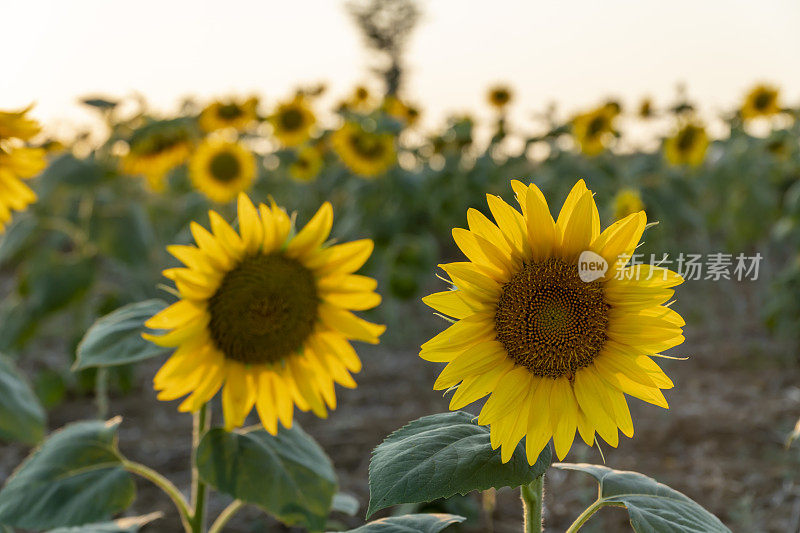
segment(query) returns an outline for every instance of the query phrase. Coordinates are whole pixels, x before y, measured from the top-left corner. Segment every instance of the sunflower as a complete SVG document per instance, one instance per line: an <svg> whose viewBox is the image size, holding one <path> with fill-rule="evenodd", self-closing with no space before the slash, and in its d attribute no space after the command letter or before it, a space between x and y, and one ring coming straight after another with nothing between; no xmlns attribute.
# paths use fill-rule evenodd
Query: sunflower
<svg viewBox="0 0 800 533"><path fill-rule="evenodd" d="M190 178L195 187L216 203L226 203L235 198L238 193L248 190L256 176L256 159L250 151L239 143L225 141L218 139L208 139L203 141L192 156L189 166L189 172Z"/></svg>
<svg viewBox="0 0 800 533"><path fill-rule="evenodd" d="M162 191L165 186L165 178L172 169L184 163L190 155L193 143L191 131L184 123L177 121L164 121L150 124L135 132L129 143L129 151L123 158L121 162L121 169L127 174L144 176L153 191Z"/></svg>
<svg viewBox="0 0 800 533"><path fill-rule="evenodd" d="M623 219L631 214L644 210L644 204L638 191L634 189L625 188L618 191L614 198L614 216L615 220L619 220Z"/></svg>
<svg viewBox="0 0 800 533"><path fill-rule="evenodd" d="M308 140L311 134L311 130L317 120L305 99L302 95L298 95L291 101L280 104L274 113L269 119L273 127L274 133L277 139L286 147L290 147L299 145Z"/></svg>
<svg viewBox="0 0 800 533"><path fill-rule="evenodd" d="M352 95L347 100L342 103L342 108L362 112L367 111L372 107L372 96L368 88L362 85L359 85L354 88Z"/></svg>
<svg viewBox="0 0 800 533"><path fill-rule="evenodd" d="M646 226L645 212L634 213L601 232L598 211L591 193L582 180L575 185L554 222L544 196L536 186L511 181L522 213L495 196L486 195L496 225L474 208L468 211L469 230L454 228L454 240L470 261L442 265L456 289L425 296L424 303L455 320L453 325L423 345L419 356L428 361L448 363L433 386L436 391L458 386L449 407L456 410L489 395L478 416L479 424L489 425L492 448L501 447L502 461L507 463L520 440L525 436L528 461L533 464L552 436L559 459L568 453L577 431L589 446L595 441L595 432L613 447L618 445L618 428L629 438L634 432L625 394L668 408L660 389L672 388L672 383L651 357L682 342L683 318L664 305L683 278L668 270L650 265L625 266L625 256L633 253ZM591 251L609 264L606 275L585 282L577 266L583 251Z"/></svg>
<svg viewBox="0 0 800 533"><path fill-rule="evenodd" d="M396 163L396 154L393 135L389 133L367 131L360 124L353 122L347 122L338 130L331 135L331 143L334 149L345 164L355 173L364 177L372 177L384 173Z"/></svg>
<svg viewBox="0 0 800 533"><path fill-rule="evenodd" d="M257 114L258 98L252 97L242 102L234 100L224 101L216 101L208 105L201 113L198 120L200 127L207 132L211 132L226 128L232 128L238 131L245 131L257 118Z"/></svg>
<svg viewBox="0 0 800 533"><path fill-rule="evenodd" d="M504 85L499 85L494 87L493 87L488 91L487 98L489 104L499 110L504 109L510 102L513 95L511 89Z"/></svg>
<svg viewBox="0 0 800 533"><path fill-rule="evenodd" d="M323 159L319 149L312 146L307 146L297 151L294 161L289 165L288 170L291 177L299 181L312 181L319 173L323 164Z"/></svg>
<svg viewBox="0 0 800 533"><path fill-rule="evenodd" d="M652 118L654 115L653 104L651 98L645 98L641 100L638 111L638 115L640 118L647 119Z"/></svg>
<svg viewBox="0 0 800 533"><path fill-rule="evenodd" d="M572 129L573 135L579 144L582 152L587 155L592 156L600 154L605 148L609 138L614 134L613 122L617 112L609 105L604 105L590 112L581 114L575 117L572 122Z"/></svg>
<svg viewBox="0 0 800 533"><path fill-rule="evenodd" d="M183 412L196 411L222 388L222 401L225 425L229 430L242 425L254 405L265 429L274 435L279 422L288 429L292 424L294 406L324 418L336 405L334 382L352 389L356 385L349 372L359 372L361 363L349 340L376 343L386 327L368 322L350 312L377 307L381 297L374 292L376 280L353 273L369 258L374 244L368 239L325 247L332 224L332 207L326 201L305 227L292 236L292 220L280 207L260 204L257 210L243 192L238 197L239 234L215 211L210 211L211 233L195 222L190 226L197 246L169 246L168 251L187 266L165 270L164 275L174 281L181 299L147 321L148 328L169 330L162 335L144 335L157 345L177 348L153 379L160 400L172 400L190 394L177 408Z"/></svg>
<svg viewBox="0 0 800 533"><path fill-rule="evenodd" d="M779 99L779 90L775 87L761 84L756 86L747 94L744 102L741 108L741 115L744 120L774 115L780 112Z"/></svg>
<svg viewBox="0 0 800 533"><path fill-rule="evenodd" d="M704 161L706 152L709 145L709 140L705 130L702 126L695 124L689 123L680 128L675 135L665 140L664 145L664 155L668 162L674 165L682 165L699 166Z"/></svg>
<svg viewBox="0 0 800 533"><path fill-rule="evenodd" d="M4 138L15 138L26 141L38 134L42 129L36 120L26 117L26 114L32 109L33 105L31 105L19 111L0 111L0 141Z"/></svg>
<svg viewBox="0 0 800 533"><path fill-rule="evenodd" d="M0 143L0 233L4 232L6 224L12 219L12 211L22 211L37 200L36 194L21 180L30 178L40 173L46 167L45 152L42 148L31 148L20 146L9 146L5 148Z"/></svg>
<svg viewBox="0 0 800 533"><path fill-rule="evenodd" d="M388 115L404 123L409 126L413 125L419 118L419 109L408 104L396 96L388 95L384 100L382 107L383 111Z"/></svg>

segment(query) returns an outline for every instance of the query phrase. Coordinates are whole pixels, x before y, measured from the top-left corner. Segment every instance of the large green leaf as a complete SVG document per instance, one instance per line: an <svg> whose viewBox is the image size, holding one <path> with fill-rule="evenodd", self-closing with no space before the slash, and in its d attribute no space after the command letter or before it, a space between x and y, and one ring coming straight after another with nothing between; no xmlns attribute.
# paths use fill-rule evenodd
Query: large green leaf
<svg viewBox="0 0 800 533"><path fill-rule="evenodd" d="M634 531L641 533L682 533L686 532L709 533L730 533L730 530L713 515L685 495L640 473L627 471L620 471L597 465L556 463L554 466L561 469L581 471L594 477L599 482L599 494L596 506L623 506L627 508Z"/></svg>
<svg viewBox="0 0 800 533"><path fill-rule="evenodd" d="M312 530L323 530L337 487L337 480L331 462L319 445L295 423L291 429L281 428L276 437L263 430L244 432L229 432L216 428L206 433L202 439L197 452L197 464L201 478L220 491L244 501L258 505L288 525L302 524Z"/></svg>
<svg viewBox="0 0 800 533"><path fill-rule="evenodd" d="M4 356L0 355L0 438L19 441L30 444L36 443L44 436L46 415L37 397L26 380L19 372L11 361Z"/></svg>
<svg viewBox="0 0 800 533"><path fill-rule="evenodd" d="M418 419L391 434L374 451L369 470L370 499L367 517L379 510L396 504L426 502L472 491L506 486L515 487L532 482L546 470L551 460L550 448L546 446L533 466L528 465L523 442L519 444L509 462L502 464L500 450L492 450L488 427L478 425L471 414L459 411L432 415Z"/></svg>
<svg viewBox="0 0 800 533"><path fill-rule="evenodd" d="M370 522L360 527L350 530L345 533L437 533L451 525L462 522L466 519L462 516L447 514L411 514L401 516L385 518Z"/></svg>
<svg viewBox="0 0 800 533"><path fill-rule="evenodd" d="M93 421L73 423L55 433L25 460L20 467L7 481L0 493L0 522L16 527L40 530L50 528L88 524L105 520L128 507L134 498L135 490L133 480L124 468L116 446L116 433L121 419L117 418L107 422Z"/></svg>
<svg viewBox="0 0 800 533"><path fill-rule="evenodd" d="M157 512L146 515L134 517L121 518L110 522L97 523L71 527L61 527L48 531L48 533L137 533L141 528L149 523L162 517L162 513Z"/></svg>
<svg viewBox="0 0 800 533"><path fill-rule="evenodd" d="M158 346L142 338L141 333L146 330L144 326L145 321L166 307L166 303L156 298L124 306L100 318L90 327L77 349L77 358L72 369L77 370L93 367L120 365L140 361L167 353L169 349Z"/></svg>

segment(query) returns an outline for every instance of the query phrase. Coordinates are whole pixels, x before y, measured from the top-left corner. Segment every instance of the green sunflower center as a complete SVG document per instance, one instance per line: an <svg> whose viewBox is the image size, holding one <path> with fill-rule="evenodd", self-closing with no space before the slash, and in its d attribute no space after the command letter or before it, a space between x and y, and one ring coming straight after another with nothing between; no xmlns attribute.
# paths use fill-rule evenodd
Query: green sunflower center
<svg viewBox="0 0 800 533"><path fill-rule="evenodd" d="M589 366L602 349L607 339L608 314L610 307L605 301L602 282L598 280L587 283L580 279L576 265L566 263L559 259L551 258L544 261L527 264L504 285L495 316L496 339L503 344L510 358L537 376L556 378L564 376L572 378L579 369Z"/></svg>
<svg viewBox="0 0 800 533"><path fill-rule="evenodd" d="M317 320L319 299L313 274L298 262L279 254L248 256L234 269L226 274L219 288L209 301L210 322L209 327L211 337L217 347L227 358L247 364L275 363L298 351L311 333Z"/></svg>
<svg viewBox="0 0 800 533"><path fill-rule="evenodd" d="M218 153L212 157L209 163L209 171L216 181L224 183L228 183L235 180L239 175L241 168L240 162L236 156L229 152L224 151Z"/></svg>
<svg viewBox="0 0 800 533"><path fill-rule="evenodd" d="M290 108L283 111L280 115L280 123L283 130L290 131L294 131L300 129L304 123L304 118L303 113L298 109L294 108Z"/></svg>
<svg viewBox="0 0 800 533"><path fill-rule="evenodd" d="M384 144L379 136L365 132L357 133L350 135L350 143L356 153L365 159L376 160L381 158L385 152L385 148Z"/></svg>
<svg viewBox="0 0 800 533"><path fill-rule="evenodd" d="M218 117L224 120L229 121L235 120L243 115L243 111L238 105L230 103L230 104L219 105L217 112Z"/></svg>

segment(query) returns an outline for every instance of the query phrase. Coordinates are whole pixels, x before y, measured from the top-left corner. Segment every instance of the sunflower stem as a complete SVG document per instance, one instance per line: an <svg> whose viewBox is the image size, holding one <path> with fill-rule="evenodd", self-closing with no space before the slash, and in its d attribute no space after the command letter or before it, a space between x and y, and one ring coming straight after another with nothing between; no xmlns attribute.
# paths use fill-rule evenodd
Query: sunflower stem
<svg viewBox="0 0 800 533"><path fill-rule="evenodd" d="M191 513L189 505L182 494L173 483L156 471L144 465L122 458L123 467L128 471L150 481L160 488L164 493L168 495L175 505L179 513L184 529L187 533L192 533L192 527L190 523Z"/></svg>
<svg viewBox="0 0 800 533"><path fill-rule="evenodd" d="M597 512L605 503L602 499L598 499L582 513L576 519L569 527L566 531L566 533L574 533L578 531L593 514Z"/></svg>
<svg viewBox="0 0 800 533"><path fill-rule="evenodd" d="M523 504L524 520L524 533L542 533L542 514L544 475L543 474L529 484L521 486L521 499Z"/></svg>
<svg viewBox="0 0 800 533"><path fill-rule="evenodd" d="M237 512L246 504L240 500L234 500L219 514L214 522L211 526L208 533L221 533L222 529L233 516Z"/></svg>
<svg viewBox="0 0 800 533"><path fill-rule="evenodd" d="M210 416L208 416L208 405L206 402L193 416L193 432L191 462L192 480L191 503L193 510L191 518L191 529L192 533L205 533L205 511L207 495L206 492L206 485L200 478L196 462L197 455L197 451L202 435L208 428L210 424Z"/></svg>

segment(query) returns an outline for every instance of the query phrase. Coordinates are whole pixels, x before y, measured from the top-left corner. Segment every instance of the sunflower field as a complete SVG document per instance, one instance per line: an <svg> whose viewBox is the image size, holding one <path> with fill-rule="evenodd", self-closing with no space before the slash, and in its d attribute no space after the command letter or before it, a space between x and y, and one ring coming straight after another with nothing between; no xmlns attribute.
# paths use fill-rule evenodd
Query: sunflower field
<svg viewBox="0 0 800 533"><path fill-rule="evenodd" d="M715 114L698 106L684 87L669 101L624 102L602 97L569 115L552 106L524 116L514 111L516 86L486 83L485 110L451 116L433 127L424 124L425 109L402 89L398 51L383 43L389 58L381 89L366 83L340 95L312 79L285 95L232 93L215 99L185 98L176 113L159 112L142 97L87 96L79 103L96 115L97 129L59 137L32 117L36 108L0 108L0 471L0 531L71 533L319 531L374 533L601 531L665 532L796 531L800 528L800 315L800 110L797 99L773 84L755 81L737 106ZM390 42L384 30L365 33L367 41ZM371 12L354 12L366 26Z"/></svg>

